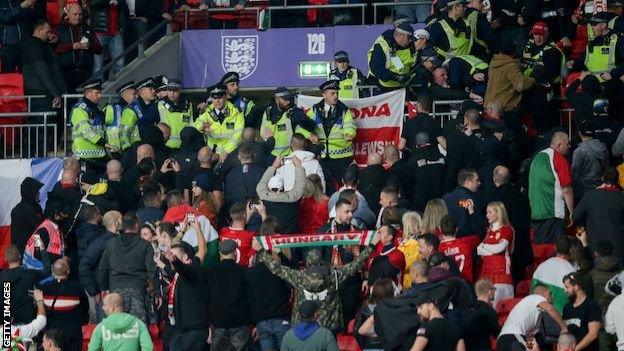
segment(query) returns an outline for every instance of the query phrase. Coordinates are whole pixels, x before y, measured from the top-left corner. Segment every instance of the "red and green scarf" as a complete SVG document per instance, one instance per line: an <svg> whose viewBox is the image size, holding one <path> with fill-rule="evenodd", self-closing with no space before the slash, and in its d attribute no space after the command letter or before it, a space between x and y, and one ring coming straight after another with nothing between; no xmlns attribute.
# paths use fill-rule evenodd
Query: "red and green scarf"
<svg viewBox="0 0 624 351"><path fill-rule="evenodd" d="M264 249L268 250L290 248L327 246L344 245L359 245L364 246L370 244L376 232L373 230L366 230L362 231L331 233L297 234L286 235L281 234L262 236L257 237L262 245Z"/></svg>

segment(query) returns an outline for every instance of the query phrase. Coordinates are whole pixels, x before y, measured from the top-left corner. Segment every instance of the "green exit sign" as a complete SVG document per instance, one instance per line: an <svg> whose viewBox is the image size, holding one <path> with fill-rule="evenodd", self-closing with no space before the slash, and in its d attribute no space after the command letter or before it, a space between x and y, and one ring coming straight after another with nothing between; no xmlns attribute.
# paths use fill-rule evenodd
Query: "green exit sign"
<svg viewBox="0 0 624 351"><path fill-rule="evenodd" d="M324 78L328 77L331 69L330 66L330 62L326 61L320 61L316 62L299 62L299 74L300 78Z"/></svg>

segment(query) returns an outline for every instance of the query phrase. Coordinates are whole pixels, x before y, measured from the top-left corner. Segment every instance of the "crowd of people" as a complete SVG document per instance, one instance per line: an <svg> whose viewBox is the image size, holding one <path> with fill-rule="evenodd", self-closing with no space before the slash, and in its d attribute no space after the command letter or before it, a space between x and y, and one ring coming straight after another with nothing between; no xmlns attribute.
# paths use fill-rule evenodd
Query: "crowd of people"
<svg viewBox="0 0 624 351"><path fill-rule="evenodd" d="M11 311L14 343L40 343L45 350L81 350L84 324L94 324L88 350L151 350L155 344L169 350L337 350L340 336L353 335L362 350L549 350L624 350L624 300L622 296L624 244L624 173L621 122L622 63L620 17L624 4L613 0L605 13L574 12L567 4L545 1L538 4L492 3L489 14L480 1L438 0L425 29L413 30L409 16L400 18L370 45L368 76L350 65L348 52L338 51L330 79L319 86L319 101L306 111L296 106L294 92L279 86L266 108L241 94L239 74L230 71L208 89L208 100L195 106L183 95L180 80L163 76L118 85L119 101L101 107L101 80L80 81L84 95L71 109L73 157L65 158L62 173L42 208L39 199L42 183L27 177L21 185L22 200L11 212L12 245L3 252L8 268L0 272L0 279L11 282ZM382 154L368 153L366 165L353 164L357 125L342 99L362 97L358 87L369 83L382 92L405 88L417 111L416 117L404 121L399 145L387 144ZM78 81L79 75L53 66L49 24L37 21L32 45L38 52L22 70L40 73L42 62L59 78L65 74ZM571 136L560 127L556 113L562 86L571 71L577 76L563 92L575 112ZM465 100L456 118L443 125L431 114L434 100ZM570 48L584 30L588 38L579 56ZM80 19L79 6L69 6L68 20ZM75 38L74 27L57 35ZM94 50L91 41L76 44Z"/></svg>

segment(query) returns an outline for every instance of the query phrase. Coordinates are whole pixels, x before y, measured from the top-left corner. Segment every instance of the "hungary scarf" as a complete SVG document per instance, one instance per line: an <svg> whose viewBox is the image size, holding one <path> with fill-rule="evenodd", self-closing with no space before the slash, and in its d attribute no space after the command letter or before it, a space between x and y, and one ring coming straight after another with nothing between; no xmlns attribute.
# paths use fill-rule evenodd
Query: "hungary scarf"
<svg viewBox="0 0 624 351"><path fill-rule="evenodd" d="M262 236L257 237L265 250L304 247L346 245L359 245L364 246L370 244L376 232L373 230L333 233L298 234L286 235L281 234Z"/></svg>

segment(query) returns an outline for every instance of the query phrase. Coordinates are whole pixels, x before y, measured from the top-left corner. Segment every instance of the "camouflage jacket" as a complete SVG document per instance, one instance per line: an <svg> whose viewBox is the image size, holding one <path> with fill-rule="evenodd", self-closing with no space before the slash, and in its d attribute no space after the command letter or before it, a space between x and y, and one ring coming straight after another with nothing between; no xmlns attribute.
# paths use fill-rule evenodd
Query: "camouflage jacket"
<svg viewBox="0 0 624 351"><path fill-rule="evenodd" d="M369 256L374 251L374 247L369 245L360 254L356 259L340 268L333 268L329 270L329 274L325 275L307 270L296 270L282 265L278 262L266 251L262 251L259 256L261 261L265 264L272 273L278 276L293 286L295 290L295 298L292 316L292 325L295 325L299 320L298 308L300 303L305 300L316 300L320 301L321 305L319 312L318 323L322 326L334 331L342 327L343 323L342 316L342 307L338 291L338 287L345 279L354 274L362 267Z"/></svg>

